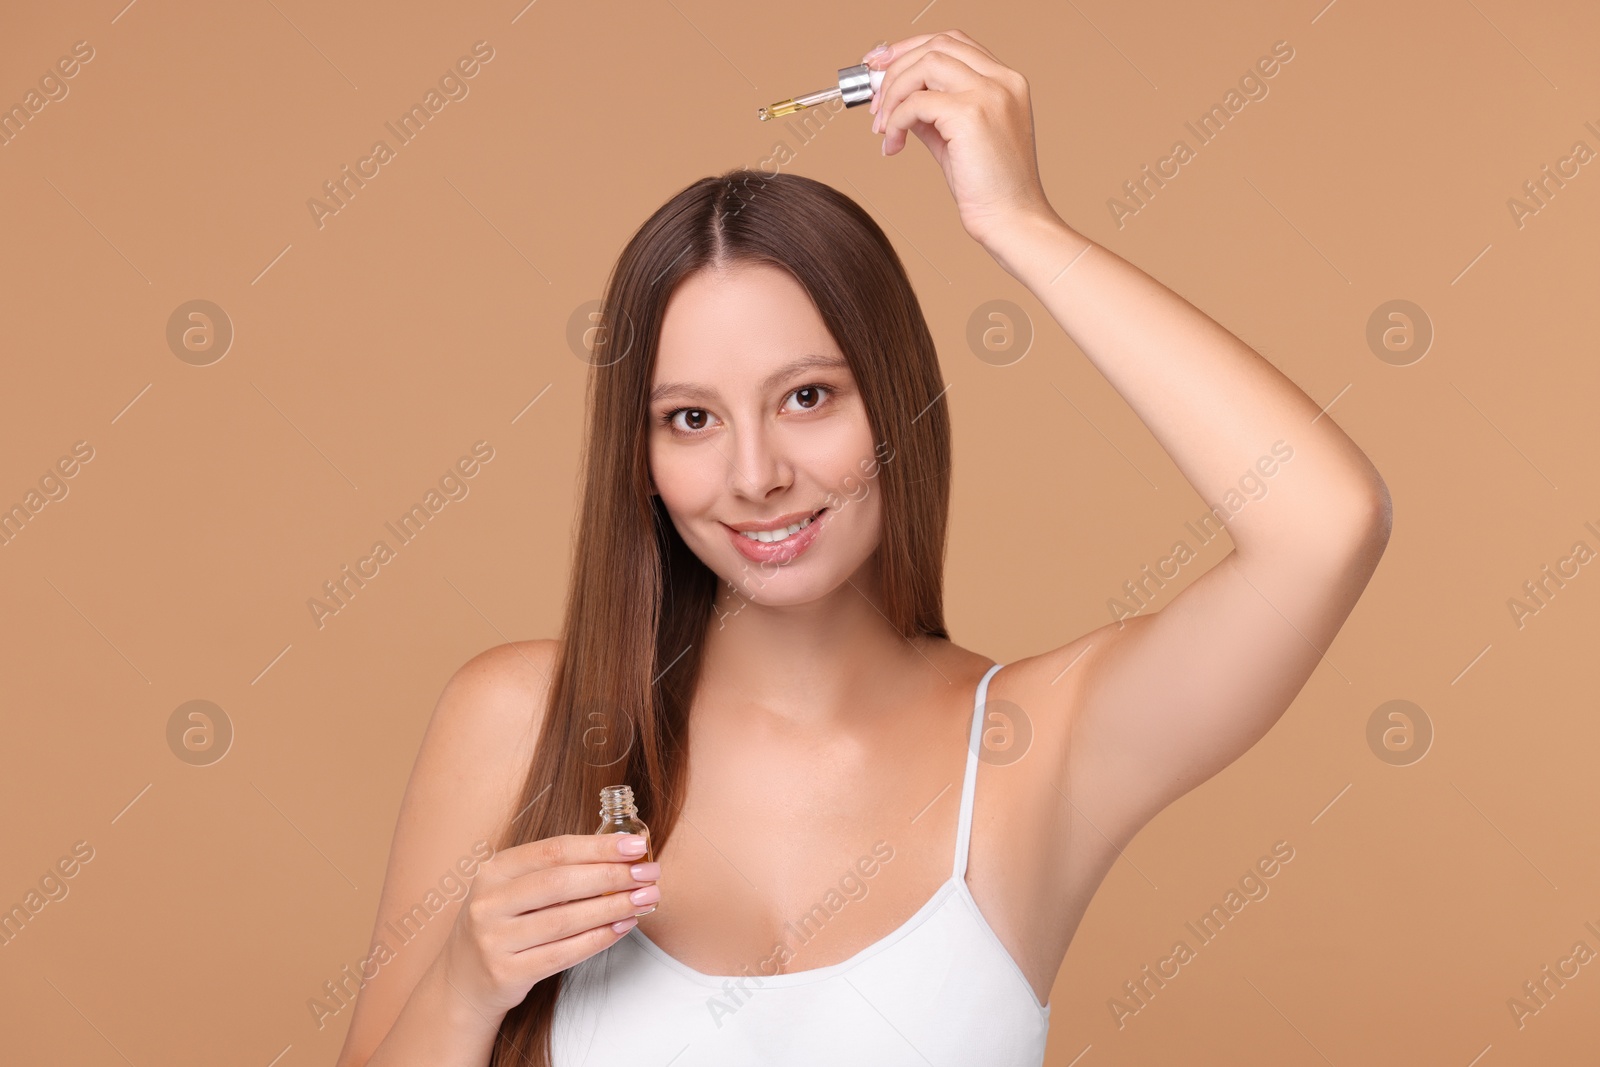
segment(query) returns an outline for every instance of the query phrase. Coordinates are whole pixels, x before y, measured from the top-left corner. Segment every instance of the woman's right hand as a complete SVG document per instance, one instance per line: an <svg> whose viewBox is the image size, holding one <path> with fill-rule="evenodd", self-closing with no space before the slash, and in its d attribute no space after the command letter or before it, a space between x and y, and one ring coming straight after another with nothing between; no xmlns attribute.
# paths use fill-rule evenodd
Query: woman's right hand
<svg viewBox="0 0 1600 1067"><path fill-rule="evenodd" d="M541 839L501 850L480 867L435 963L451 986L485 1017L501 1017L522 1001L534 984L612 945L637 922L636 915L652 912L659 897L659 864L622 851L623 843L644 839L634 834L567 835ZM639 891L644 900L636 902L629 891Z"/></svg>

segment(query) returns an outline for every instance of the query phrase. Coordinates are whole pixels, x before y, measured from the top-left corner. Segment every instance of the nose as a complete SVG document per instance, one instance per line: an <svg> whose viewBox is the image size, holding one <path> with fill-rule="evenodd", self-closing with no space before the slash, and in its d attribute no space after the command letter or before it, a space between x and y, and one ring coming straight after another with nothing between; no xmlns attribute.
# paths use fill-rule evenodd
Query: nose
<svg viewBox="0 0 1600 1067"><path fill-rule="evenodd" d="M782 447L782 435L762 419L744 422L733 430L731 451L728 455L728 487L730 492L756 502L764 502L793 484L793 469Z"/></svg>

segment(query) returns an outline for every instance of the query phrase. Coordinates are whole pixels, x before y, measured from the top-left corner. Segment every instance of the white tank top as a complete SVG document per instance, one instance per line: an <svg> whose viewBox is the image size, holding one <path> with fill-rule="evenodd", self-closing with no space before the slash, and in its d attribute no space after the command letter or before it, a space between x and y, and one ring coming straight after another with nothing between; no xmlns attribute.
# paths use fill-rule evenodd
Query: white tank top
<svg viewBox="0 0 1600 1067"><path fill-rule="evenodd" d="M1040 1004L1028 980L981 913L965 881L984 700L989 681L1001 664L987 670L977 689L962 791L952 874L932 896L897 929L844 961L830 966L778 974L709 975L688 967L651 942L637 926L608 948L567 969L553 1022L552 1048L555 1067L639 1067L646 1064L698 1067L851 1063L913 1067L1041 1067L1045 1053L1050 1007Z"/></svg>

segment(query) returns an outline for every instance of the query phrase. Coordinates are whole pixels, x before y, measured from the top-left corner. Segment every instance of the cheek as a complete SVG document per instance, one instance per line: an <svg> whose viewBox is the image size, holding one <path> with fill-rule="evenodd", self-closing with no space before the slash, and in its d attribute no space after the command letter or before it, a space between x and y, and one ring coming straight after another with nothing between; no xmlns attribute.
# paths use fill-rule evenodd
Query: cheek
<svg viewBox="0 0 1600 1067"><path fill-rule="evenodd" d="M882 535L883 512L881 488L875 479L865 479L858 471L847 489L840 489L839 529L847 534L846 540L855 547L850 550L854 555L864 555L880 542Z"/></svg>
<svg viewBox="0 0 1600 1067"><path fill-rule="evenodd" d="M698 513L714 502L721 489L715 468L697 454L699 450L665 448L652 451L650 461L651 478L656 490L670 512L688 515Z"/></svg>
<svg viewBox="0 0 1600 1067"><path fill-rule="evenodd" d="M840 452L835 462L828 468L826 480L832 491L842 505L850 507L861 507L875 497L876 475L880 469L872 462L870 445L862 448L853 441L851 447Z"/></svg>
<svg viewBox="0 0 1600 1067"><path fill-rule="evenodd" d="M820 483L829 487L842 498L859 501L867 491L868 484L873 480L869 474L875 470L873 444L870 430L863 417L847 421L840 420L837 430L812 443L812 470Z"/></svg>
<svg viewBox="0 0 1600 1067"><path fill-rule="evenodd" d="M847 484L842 490L845 511L853 513L852 523L862 536L875 540L879 532L883 509L881 484L877 478L869 476L858 469L848 479Z"/></svg>

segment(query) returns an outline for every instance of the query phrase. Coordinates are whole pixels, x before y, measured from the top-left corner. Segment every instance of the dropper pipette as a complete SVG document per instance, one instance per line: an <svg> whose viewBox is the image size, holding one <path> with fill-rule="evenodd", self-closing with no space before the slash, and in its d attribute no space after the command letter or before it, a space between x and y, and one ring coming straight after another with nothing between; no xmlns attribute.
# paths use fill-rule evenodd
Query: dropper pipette
<svg viewBox="0 0 1600 1067"><path fill-rule="evenodd" d="M883 69L871 69L864 63L839 69L837 86L795 97L758 109L758 118L763 121L784 116L822 104L832 99L842 97L847 108L868 103L881 84L884 73Z"/></svg>

